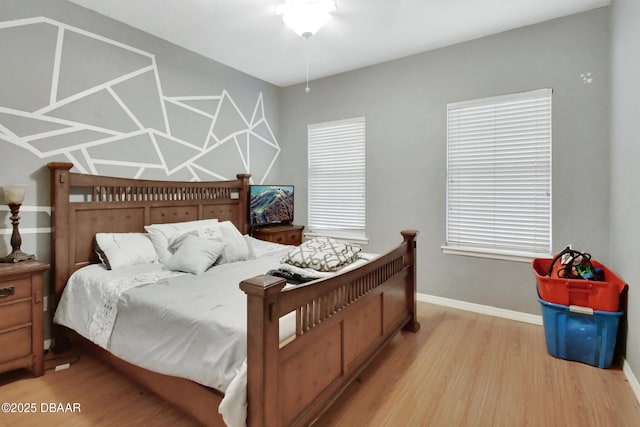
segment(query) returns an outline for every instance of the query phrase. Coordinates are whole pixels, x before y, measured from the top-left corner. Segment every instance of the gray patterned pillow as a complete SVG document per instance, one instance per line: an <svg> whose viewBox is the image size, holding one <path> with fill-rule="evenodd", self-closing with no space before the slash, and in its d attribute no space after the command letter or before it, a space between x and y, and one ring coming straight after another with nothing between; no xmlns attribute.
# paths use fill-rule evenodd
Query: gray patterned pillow
<svg viewBox="0 0 640 427"><path fill-rule="evenodd" d="M286 255L282 257L281 262L286 263L303 268L310 268L319 271L329 272L334 271L356 260L360 251L363 249L360 246L326 237L317 237L303 243L289 251Z"/></svg>

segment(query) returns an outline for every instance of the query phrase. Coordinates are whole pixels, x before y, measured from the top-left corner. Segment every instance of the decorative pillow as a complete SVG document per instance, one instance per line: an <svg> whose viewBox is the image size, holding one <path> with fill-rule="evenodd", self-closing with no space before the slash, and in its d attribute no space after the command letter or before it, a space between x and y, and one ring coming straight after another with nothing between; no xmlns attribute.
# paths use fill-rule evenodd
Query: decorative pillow
<svg viewBox="0 0 640 427"><path fill-rule="evenodd" d="M239 261L248 260L250 255L249 251L249 247L244 237L231 221L224 221L219 223L220 230L222 235L222 240L226 245L224 250L217 262L217 264L222 264Z"/></svg>
<svg viewBox="0 0 640 427"><path fill-rule="evenodd" d="M165 269L176 271L180 271L195 274L200 274L204 272L213 265L220 255L225 247L225 243L215 240L199 237L189 233L183 240L175 252L164 266Z"/></svg>
<svg viewBox="0 0 640 427"><path fill-rule="evenodd" d="M286 263L303 268L310 268L319 271L335 271L344 266L356 260L359 252L363 249L360 246L326 237L317 237L303 243L289 251L286 255L281 258L281 262Z"/></svg>
<svg viewBox="0 0 640 427"><path fill-rule="evenodd" d="M160 263L164 264L170 259L172 254L169 249L170 241L177 236L187 231L202 228L207 228L218 224L218 219L209 219L207 220L200 220L176 223L156 224L145 226L145 230L149 233L149 236L157 253L158 257Z"/></svg>
<svg viewBox="0 0 640 427"><path fill-rule="evenodd" d="M157 262L158 259L156 251L148 235L144 233L97 233L95 237L96 241L96 252L100 259L107 269L112 270L136 264L149 263Z"/></svg>
<svg viewBox="0 0 640 427"><path fill-rule="evenodd" d="M225 247L216 264L221 264L250 259L250 250L245 238L231 221L225 221L203 228L199 228L187 231L173 237L169 242L169 251L174 252L181 244L183 240L187 239L190 235L219 241L225 243Z"/></svg>
<svg viewBox="0 0 640 427"><path fill-rule="evenodd" d="M174 237L169 240L169 251L173 254L181 246L185 239L191 236L195 236L207 239L212 239L220 241L223 241L222 236L222 232L219 226L216 224L203 229L196 229L187 231L180 234Z"/></svg>

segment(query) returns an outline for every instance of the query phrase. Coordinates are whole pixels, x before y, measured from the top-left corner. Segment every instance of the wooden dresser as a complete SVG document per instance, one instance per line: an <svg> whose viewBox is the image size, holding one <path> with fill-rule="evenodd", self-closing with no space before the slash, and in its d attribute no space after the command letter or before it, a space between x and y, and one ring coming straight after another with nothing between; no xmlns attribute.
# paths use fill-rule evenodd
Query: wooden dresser
<svg viewBox="0 0 640 427"><path fill-rule="evenodd" d="M35 260L15 263L0 263L0 373L20 368L28 368L36 377L44 374L43 290L43 274L49 269L49 265Z"/></svg>
<svg viewBox="0 0 640 427"><path fill-rule="evenodd" d="M270 226L265 226L253 229L252 236L258 239L275 243L291 245L300 245L302 242L302 233L305 226L295 225L274 225Z"/></svg>

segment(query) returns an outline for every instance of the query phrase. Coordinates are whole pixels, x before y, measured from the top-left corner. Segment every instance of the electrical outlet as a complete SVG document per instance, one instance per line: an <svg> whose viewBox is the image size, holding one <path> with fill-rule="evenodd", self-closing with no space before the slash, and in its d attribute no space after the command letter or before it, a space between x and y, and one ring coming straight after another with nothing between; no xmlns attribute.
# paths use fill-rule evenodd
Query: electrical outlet
<svg viewBox="0 0 640 427"><path fill-rule="evenodd" d="M43 298L43 311L46 312L48 311L48 298L49 297L45 296Z"/></svg>

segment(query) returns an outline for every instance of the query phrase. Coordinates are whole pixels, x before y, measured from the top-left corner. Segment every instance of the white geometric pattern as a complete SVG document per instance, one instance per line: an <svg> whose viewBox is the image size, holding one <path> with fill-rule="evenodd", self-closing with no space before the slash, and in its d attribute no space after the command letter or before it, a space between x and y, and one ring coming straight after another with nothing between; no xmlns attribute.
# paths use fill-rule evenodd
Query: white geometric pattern
<svg viewBox="0 0 640 427"><path fill-rule="evenodd" d="M192 181L234 178L235 172L251 172L256 182L263 183L280 152L280 147L265 117L262 92L258 96L250 118L242 112L225 89L218 95L178 96L164 96L155 55L111 39L44 17L37 17L10 21L0 22L0 40L4 31L19 28L44 28L43 24L55 27L57 35L50 77L50 91L46 104L29 111L9 105L0 105L0 139L29 151L41 159L63 155L82 173L99 174L101 168L117 166L123 175L138 178L154 171ZM88 62L65 63L76 46L89 46L101 52L117 55L129 69L119 74L107 67L101 67L90 86L82 87L72 78L69 69L78 74L78 67L98 67ZM251 152L260 153L261 164L251 164ZM144 97L131 95L131 87L134 93L144 93ZM140 98L152 106L140 104Z"/></svg>

